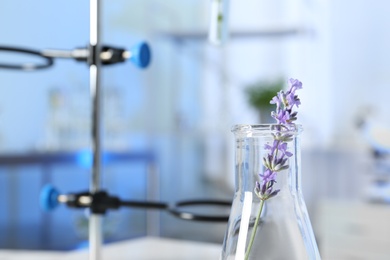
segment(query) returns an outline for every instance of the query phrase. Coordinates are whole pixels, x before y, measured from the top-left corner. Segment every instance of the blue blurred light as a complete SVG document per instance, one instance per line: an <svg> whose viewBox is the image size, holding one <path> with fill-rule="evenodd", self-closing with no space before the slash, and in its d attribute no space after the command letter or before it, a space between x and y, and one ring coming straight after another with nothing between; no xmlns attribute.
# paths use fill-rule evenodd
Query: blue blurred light
<svg viewBox="0 0 390 260"><path fill-rule="evenodd" d="M77 153L76 158L77 164L82 167L88 168L92 167L93 160L93 156L91 151L89 150L85 150Z"/></svg>

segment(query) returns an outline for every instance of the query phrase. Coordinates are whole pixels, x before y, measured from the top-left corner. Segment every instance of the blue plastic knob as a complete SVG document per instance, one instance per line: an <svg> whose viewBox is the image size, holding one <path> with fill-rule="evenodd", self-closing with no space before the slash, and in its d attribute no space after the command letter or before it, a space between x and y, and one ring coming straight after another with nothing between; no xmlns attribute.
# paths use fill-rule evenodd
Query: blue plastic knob
<svg viewBox="0 0 390 260"><path fill-rule="evenodd" d="M52 185L48 184L49 185L44 186L42 190L41 189L40 200L40 205L42 209L46 211L50 211L57 207L58 205L58 201L57 199L59 195L59 193Z"/></svg>
<svg viewBox="0 0 390 260"><path fill-rule="evenodd" d="M151 52L148 44L144 42L142 42L132 47L130 51L131 53L130 61L134 64L140 68L145 68L150 64L151 56Z"/></svg>

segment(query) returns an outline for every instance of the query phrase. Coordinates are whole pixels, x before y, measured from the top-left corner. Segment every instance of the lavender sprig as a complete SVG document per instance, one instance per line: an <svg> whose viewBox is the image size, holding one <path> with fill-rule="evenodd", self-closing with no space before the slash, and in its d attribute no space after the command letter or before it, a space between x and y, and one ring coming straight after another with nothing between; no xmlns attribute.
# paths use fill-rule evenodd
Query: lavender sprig
<svg viewBox="0 0 390 260"><path fill-rule="evenodd" d="M288 83L289 88L287 92L280 90L274 98L269 102L276 105L276 111L271 111L271 116L276 119L277 123L275 127L276 132L273 135L274 140L271 146L269 143L265 144L264 149L268 150L268 154L263 159L263 163L265 170L263 174L259 173L259 175L261 182L256 181L254 192L260 198L260 207L245 256L245 260L247 260L249 256L253 243L261 215L264 203L264 201L276 196L280 191L280 189L274 190L274 185L276 182L277 173L289 168L288 160L293 154L288 151L288 142L293 140L293 135L283 132L283 129L288 130L292 129L295 125L294 123L297 119L297 112L293 111L294 106L298 108L301 103L299 97L295 94L296 90L302 89L302 83L296 79L289 79Z"/></svg>
<svg viewBox="0 0 390 260"><path fill-rule="evenodd" d="M282 126L276 126L278 131L274 135L274 141L272 145L266 144L264 148L269 151L268 155L263 158L263 163L266 168L264 174L258 174L262 180L261 183L256 182L255 193L261 200L265 200L277 195L280 190L273 191L273 187L278 172L288 169L287 161L293 154L287 150L288 145L287 142L292 140L292 135L290 134L282 133ZM285 128L290 129L294 126L294 122L297 118L297 112L292 111L295 105L298 108L301 103L299 97L295 94L295 90L302 89L302 84L299 80L293 79L288 80L289 85L289 89L286 93L282 90L269 102L276 105L276 111L271 111L271 116L276 119L277 123L284 126Z"/></svg>

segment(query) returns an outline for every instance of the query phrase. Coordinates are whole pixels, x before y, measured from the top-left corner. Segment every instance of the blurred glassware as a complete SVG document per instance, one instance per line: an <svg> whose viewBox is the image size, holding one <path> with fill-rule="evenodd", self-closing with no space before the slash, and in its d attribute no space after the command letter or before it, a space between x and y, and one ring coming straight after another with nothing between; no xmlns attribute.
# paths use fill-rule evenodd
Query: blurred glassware
<svg viewBox="0 0 390 260"><path fill-rule="evenodd" d="M217 45L221 45L227 41L228 37L228 24L229 8L230 0L211 0L210 20L209 33L209 41L213 44Z"/></svg>

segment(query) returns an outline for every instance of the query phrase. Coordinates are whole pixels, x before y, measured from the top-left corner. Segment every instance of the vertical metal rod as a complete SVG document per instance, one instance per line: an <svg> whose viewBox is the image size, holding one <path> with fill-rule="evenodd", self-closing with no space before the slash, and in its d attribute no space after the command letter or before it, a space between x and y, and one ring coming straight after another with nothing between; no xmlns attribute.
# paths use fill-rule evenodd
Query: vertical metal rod
<svg viewBox="0 0 390 260"><path fill-rule="evenodd" d="M159 201L160 197L159 177L159 173L154 157L148 162L147 171L147 179L146 196L149 201ZM146 211L146 228L147 226L146 232L148 236L160 236L160 213L156 211Z"/></svg>
<svg viewBox="0 0 390 260"><path fill-rule="evenodd" d="M90 0L90 55L89 59L90 71L90 91L92 102L92 139L93 161L93 165L90 186L90 191L92 194L97 192L100 190L101 182L101 129L101 110L100 75L101 62L100 57L100 0ZM89 260L97 260L101 259L102 234L101 217L102 215L91 213L89 220Z"/></svg>

